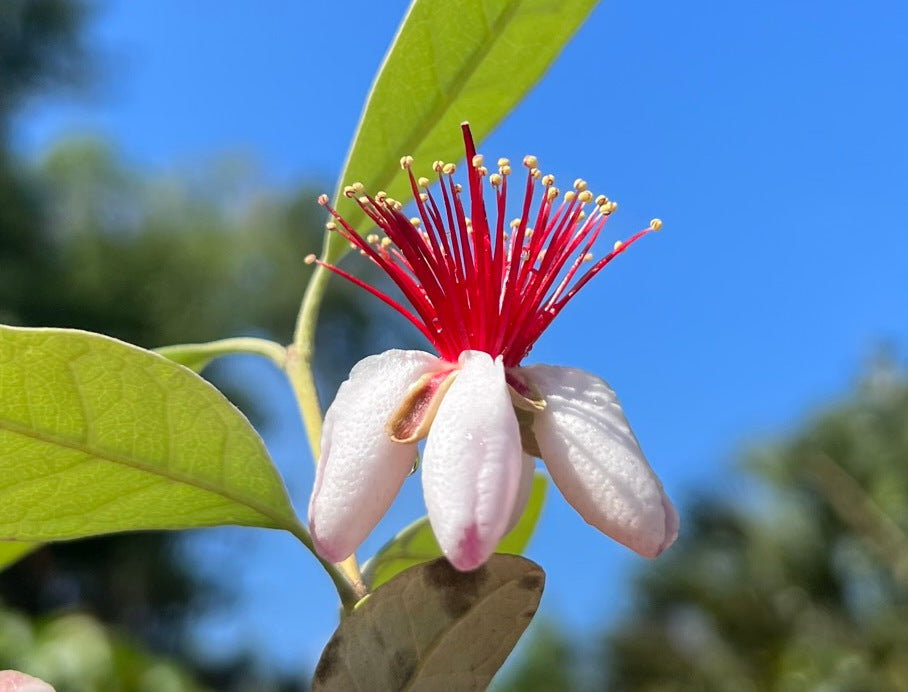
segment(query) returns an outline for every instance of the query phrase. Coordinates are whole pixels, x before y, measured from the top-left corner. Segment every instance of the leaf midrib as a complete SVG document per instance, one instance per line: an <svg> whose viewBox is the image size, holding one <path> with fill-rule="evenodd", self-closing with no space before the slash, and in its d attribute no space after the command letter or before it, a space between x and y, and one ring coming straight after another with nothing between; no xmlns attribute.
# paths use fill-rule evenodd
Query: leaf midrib
<svg viewBox="0 0 908 692"><path fill-rule="evenodd" d="M4 418L0 417L0 429L43 443L71 449L106 461L149 473L187 486L194 487L251 509L274 523L275 527L293 532L295 525L289 518L275 512L268 506L219 486L165 467L156 466L112 451L93 448L87 444L74 440L60 437L48 432L30 428Z"/></svg>

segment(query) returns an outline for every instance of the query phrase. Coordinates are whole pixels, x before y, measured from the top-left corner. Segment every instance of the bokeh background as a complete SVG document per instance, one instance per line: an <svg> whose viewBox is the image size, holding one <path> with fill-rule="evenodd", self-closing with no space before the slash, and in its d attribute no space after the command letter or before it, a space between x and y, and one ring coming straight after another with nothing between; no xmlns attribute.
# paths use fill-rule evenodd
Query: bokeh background
<svg viewBox="0 0 908 692"><path fill-rule="evenodd" d="M648 563L593 531L552 491L528 555L548 571L547 589L537 621L496 683L499 690L829 690L908 689L908 392L903 367L908 331L908 230L903 216L908 186L908 141L902 85L908 70L908 8L900 1L727 3L613 0L600 5L538 87L479 148L491 157L537 154L544 170L565 181L580 176L621 205L609 224L612 241L663 217L666 229L621 257L574 301L536 347L529 360L581 367L604 376L616 388L645 451L681 510L683 535L669 554ZM405 1L337 3L120 0L4 0L0 5L0 322L82 327L148 346L258 333L287 343L308 271L301 258L319 248L322 218L314 197L333 189L372 77L407 7ZM0 574L0 664L43 673L64 690L307 690L309 673L336 623L337 603L329 582L291 537L264 531L221 529L184 535L146 534L91 540L46 548ZM236 356L205 372L254 418L302 511L312 485L312 466L289 388L271 365ZM318 339L318 376L326 402L356 359L392 346L420 346L418 335L377 302L337 280L333 285ZM424 513L418 480L414 478L360 554L368 556L402 526ZM368 276L365 264L349 258L347 267Z"/></svg>

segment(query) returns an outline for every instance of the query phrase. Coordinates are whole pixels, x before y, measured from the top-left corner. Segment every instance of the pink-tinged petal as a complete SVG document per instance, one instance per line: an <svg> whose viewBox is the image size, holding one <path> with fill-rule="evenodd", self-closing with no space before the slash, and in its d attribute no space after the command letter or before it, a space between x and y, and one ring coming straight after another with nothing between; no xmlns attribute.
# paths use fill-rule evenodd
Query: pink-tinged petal
<svg viewBox="0 0 908 692"><path fill-rule="evenodd" d="M352 370L349 377L341 386L325 417L321 443L322 456L318 467L309 509L309 526L316 549L322 557L334 563L350 556L372 530L387 510L413 466L417 451L416 445L393 442L386 431L388 420L399 406L411 385L427 374L444 368L445 364L433 355L419 351L390 350L361 360Z"/></svg>
<svg viewBox="0 0 908 692"><path fill-rule="evenodd" d="M542 365L520 368L520 374L540 390L546 401L546 409L536 414L534 432L544 461L555 483L567 500L587 522L643 556L654 558L674 542L678 531L678 516L660 481L648 464L630 427L614 392L604 380L580 370Z"/></svg>
<svg viewBox="0 0 908 692"><path fill-rule="evenodd" d="M428 436L423 461L423 486L430 522L444 554L455 568L465 571L477 568L491 555L506 529L514 507L523 466L519 430L510 399L501 358L494 360L485 352L465 351L460 357L461 370L442 401Z"/></svg>
<svg viewBox="0 0 908 692"><path fill-rule="evenodd" d="M520 479L511 517L505 529L505 533L510 532L517 524L525 511L532 489L534 476L536 467L535 459L531 456L525 453L522 456L522 463Z"/></svg>
<svg viewBox="0 0 908 692"><path fill-rule="evenodd" d="M0 672L0 692L54 692L53 687L38 679L17 671L9 670L4 670Z"/></svg>

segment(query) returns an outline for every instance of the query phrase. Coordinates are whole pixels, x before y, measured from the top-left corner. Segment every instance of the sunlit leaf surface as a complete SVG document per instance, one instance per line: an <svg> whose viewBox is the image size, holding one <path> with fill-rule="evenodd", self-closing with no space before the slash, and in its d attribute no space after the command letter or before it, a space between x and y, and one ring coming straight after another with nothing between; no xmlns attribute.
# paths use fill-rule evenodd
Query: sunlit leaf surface
<svg viewBox="0 0 908 692"><path fill-rule="evenodd" d="M71 330L0 327L0 540L44 541L135 529L172 529L228 524L291 528L297 524L282 482L259 436L238 410L202 378L158 355L97 334Z"/></svg>
<svg viewBox="0 0 908 692"><path fill-rule="evenodd" d="M0 541L0 571L17 561L38 547L38 544L24 542L10 541Z"/></svg>

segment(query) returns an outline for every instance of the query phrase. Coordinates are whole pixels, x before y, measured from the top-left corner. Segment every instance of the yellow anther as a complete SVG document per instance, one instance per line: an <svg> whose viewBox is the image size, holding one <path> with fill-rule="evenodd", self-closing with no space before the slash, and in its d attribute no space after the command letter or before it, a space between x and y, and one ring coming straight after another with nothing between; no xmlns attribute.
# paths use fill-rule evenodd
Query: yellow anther
<svg viewBox="0 0 908 692"><path fill-rule="evenodd" d="M462 188L463 189L461 184L455 184L454 187L455 192L460 193L462 192Z"/></svg>
<svg viewBox="0 0 908 692"><path fill-rule="evenodd" d="M558 196L559 192L558 188L554 187L549 187L546 191L546 197L549 201L553 201Z"/></svg>
<svg viewBox="0 0 908 692"><path fill-rule="evenodd" d="M360 182L354 182L351 186L355 193L359 195L363 194L365 189L364 185Z"/></svg>
<svg viewBox="0 0 908 692"><path fill-rule="evenodd" d="M619 240L614 243L613 247L613 251L617 251L624 245L623 241Z"/></svg>
<svg viewBox="0 0 908 692"><path fill-rule="evenodd" d="M554 176L550 174L546 174L548 175L543 176L541 181L544 186L548 187L554 184L555 180Z"/></svg>
<svg viewBox="0 0 908 692"><path fill-rule="evenodd" d="M420 196L419 194L420 201L425 202L428 200L428 195L425 193L420 193Z"/></svg>
<svg viewBox="0 0 908 692"><path fill-rule="evenodd" d="M349 246L352 249L357 249L358 246L355 243L351 242L350 241Z"/></svg>
<svg viewBox="0 0 908 692"><path fill-rule="evenodd" d="M379 236L375 233L367 235L366 239L369 244L376 244L379 240Z"/></svg>
<svg viewBox="0 0 908 692"><path fill-rule="evenodd" d="M533 179L539 181L542 176L541 172L538 168L534 168L530 170L530 174L533 178Z"/></svg>
<svg viewBox="0 0 908 692"><path fill-rule="evenodd" d="M653 218L650 223L650 227L654 231L659 232L662 228L663 224L662 220L658 218Z"/></svg>
<svg viewBox="0 0 908 692"><path fill-rule="evenodd" d="M307 264L312 264L316 262L316 255L314 254L308 254L304 259L304 263Z"/></svg>
<svg viewBox="0 0 908 692"><path fill-rule="evenodd" d="M393 200L389 198L388 200L388 204L396 211L398 211L402 210L403 206L401 202L397 200Z"/></svg>
<svg viewBox="0 0 908 692"><path fill-rule="evenodd" d="M574 189L578 192L582 192L588 189L587 182L584 180L579 178L574 181L573 185Z"/></svg>
<svg viewBox="0 0 908 692"><path fill-rule="evenodd" d="M375 198L376 202L383 205L386 203L388 196L386 192L382 190L376 193Z"/></svg>
<svg viewBox="0 0 908 692"><path fill-rule="evenodd" d="M535 230L531 228L527 228L524 234L527 239L531 238Z"/></svg>
<svg viewBox="0 0 908 692"><path fill-rule="evenodd" d="M416 217L412 217L411 219L410 217L410 223L415 227L419 227L422 223L420 218Z"/></svg>
<svg viewBox="0 0 908 692"><path fill-rule="evenodd" d="M510 167L510 163L509 159L505 158L499 158L497 162L498 167L501 168L506 167Z"/></svg>
<svg viewBox="0 0 908 692"><path fill-rule="evenodd" d="M448 175L452 175L456 170L456 165L452 163L446 163L442 169L444 174Z"/></svg>
<svg viewBox="0 0 908 692"><path fill-rule="evenodd" d="M590 203L593 199L593 193L588 190L584 190L579 193L579 199L581 203L586 204Z"/></svg>
<svg viewBox="0 0 908 692"><path fill-rule="evenodd" d="M344 187L343 192L344 196L351 198L355 196L355 191L353 187L349 185L348 185Z"/></svg>
<svg viewBox="0 0 908 692"><path fill-rule="evenodd" d="M391 239L387 237L382 237L380 245L381 244L382 248L388 248L392 243Z"/></svg>
<svg viewBox="0 0 908 692"><path fill-rule="evenodd" d="M371 202L370 201L367 196L363 195L358 198L358 202L362 205L367 205Z"/></svg>
<svg viewBox="0 0 908 692"><path fill-rule="evenodd" d="M326 222L325 227L328 231L335 231L337 227L335 222L333 221L330 221Z"/></svg>
<svg viewBox="0 0 908 692"><path fill-rule="evenodd" d="M516 229L520 225L521 221L519 218L515 218L510 221L509 225L512 229Z"/></svg>
<svg viewBox="0 0 908 692"><path fill-rule="evenodd" d="M523 165L530 169L534 169L538 167L538 160L536 156L530 155L526 155L523 160Z"/></svg>
<svg viewBox="0 0 908 692"><path fill-rule="evenodd" d="M564 194L564 198L565 202L569 203L573 201L576 196L575 192L571 190L569 190Z"/></svg>
<svg viewBox="0 0 908 692"><path fill-rule="evenodd" d="M499 168L499 173L500 171L501 175L506 176L510 175L512 171L510 165L506 165Z"/></svg>
<svg viewBox="0 0 908 692"><path fill-rule="evenodd" d="M410 168L413 164L414 160L412 156L406 155L408 156L403 156L400 160L400 165L402 169L406 170Z"/></svg>
<svg viewBox="0 0 908 692"><path fill-rule="evenodd" d="M476 168L476 170L479 175L484 177L484 176L488 175L488 169L484 166L480 166Z"/></svg>
<svg viewBox="0 0 908 692"><path fill-rule="evenodd" d="M490 184L494 187L498 187L502 182L502 176L497 173L490 175L489 178Z"/></svg>
<svg viewBox="0 0 908 692"><path fill-rule="evenodd" d="M591 262L593 259L593 255L591 252L587 252L583 257L583 261L586 262Z"/></svg>
<svg viewBox="0 0 908 692"><path fill-rule="evenodd" d="M605 195L600 195L595 198L595 202L597 206L601 207L606 204L607 204L609 200L608 199Z"/></svg>
<svg viewBox="0 0 908 692"><path fill-rule="evenodd" d="M443 168L444 164L444 162L439 160L435 160L432 165L432 169L437 173L441 172Z"/></svg>
<svg viewBox="0 0 908 692"><path fill-rule="evenodd" d="M417 179L417 184L419 187L426 188L429 186L431 181L427 178L425 177L421 177Z"/></svg>
<svg viewBox="0 0 908 692"><path fill-rule="evenodd" d="M484 158L482 154L475 154L472 159L472 167L477 168L483 166Z"/></svg>
<svg viewBox="0 0 908 692"><path fill-rule="evenodd" d="M583 220L585 219L587 215L585 211L581 210L577 215L577 219L579 220Z"/></svg>

